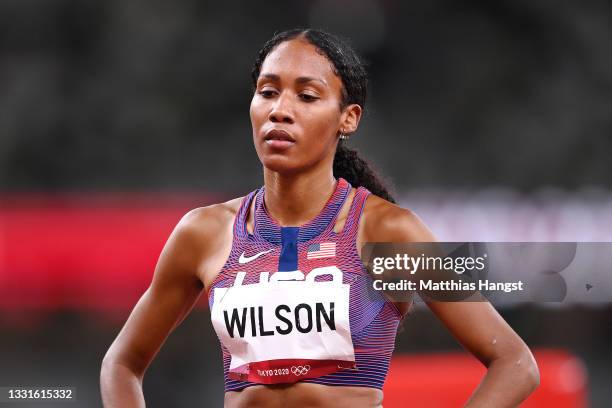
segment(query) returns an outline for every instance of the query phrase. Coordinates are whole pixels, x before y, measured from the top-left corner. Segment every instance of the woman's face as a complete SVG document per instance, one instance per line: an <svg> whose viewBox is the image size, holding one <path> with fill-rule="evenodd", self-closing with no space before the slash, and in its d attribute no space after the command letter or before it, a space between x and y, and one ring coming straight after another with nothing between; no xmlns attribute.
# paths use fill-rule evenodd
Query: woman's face
<svg viewBox="0 0 612 408"><path fill-rule="evenodd" d="M346 120L347 113L340 110L342 82L340 78L334 74L331 62L323 55L317 52L316 48L305 40L296 39L281 43L268 55L262 65L250 109L254 143L259 158L265 167L271 170L285 173L308 170L317 165L331 165L337 142L337 134Z"/></svg>

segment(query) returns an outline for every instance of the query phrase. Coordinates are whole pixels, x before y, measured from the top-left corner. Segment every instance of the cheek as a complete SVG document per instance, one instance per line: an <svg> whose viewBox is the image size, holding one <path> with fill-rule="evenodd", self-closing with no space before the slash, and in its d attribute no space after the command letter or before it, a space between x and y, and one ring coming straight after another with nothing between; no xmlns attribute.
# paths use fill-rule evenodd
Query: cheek
<svg viewBox="0 0 612 408"><path fill-rule="evenodd" d="M335 140L336 132L340 119L340 112L334 107L332 107L313 113L311 120L309 121L311 134L315 135L318 140L322 142L326 140Z"/></svg>
<svg viewBox="0 0 612 408"><path fill-rule="evenodd" d="M262 111L262 107L261 103L258 102L257 98L253 98L251 102L249 110L251 122L255 130L256 125L257 125L261 124L263 112Z"/></svg>

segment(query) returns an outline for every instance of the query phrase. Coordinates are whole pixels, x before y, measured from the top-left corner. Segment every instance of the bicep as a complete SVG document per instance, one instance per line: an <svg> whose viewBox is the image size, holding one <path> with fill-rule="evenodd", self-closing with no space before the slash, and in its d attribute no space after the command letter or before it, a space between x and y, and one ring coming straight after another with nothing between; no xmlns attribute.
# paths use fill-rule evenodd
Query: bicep
<svg viewBox="0 0 612 408"><path fill-rule="evenodd" d="M468 301L446 302L424 299L426 304L457 340L486 366L492 361L498 358L522 352L526 349L526 345L486 299L477 294L471 298L479 301ZM413 242L424 243L437 241L435 236L416 214L408 210L387 206L387 211L383 213L382 220L374 226L376 237L371 241L408 243ZM439 251L436 246L432 245L431 252Z"/></svg>
<svg viewBox="0 0 612 408"><path fill-rule="evenodd" d="M449 302L430 300L424 300L430 309L464 348L470 352L486 366L495 359L520 353L526 349L526 345L522 340L485 297L476 291L468 300ZM410 214L410 225L412 225L413 239L420 242L436 242L437 240L433 234L416 215ZM444 272L435 274L434 277L440 278L448 275ZM437 254L441 249L433 245L431 251ZM454 276L454 271L449 274Z"/></svg>
<svg viewBox="0 0 612 408"><path fill-rule="evenodd" d="M196 274L197 264L189 229L182 221L175 229L166 243L157 263L151 285L140 298L110 349L107 355L112 357L114 361L125 365L142 375L169 334L185 317L198 299L203 287Z"/></svg>

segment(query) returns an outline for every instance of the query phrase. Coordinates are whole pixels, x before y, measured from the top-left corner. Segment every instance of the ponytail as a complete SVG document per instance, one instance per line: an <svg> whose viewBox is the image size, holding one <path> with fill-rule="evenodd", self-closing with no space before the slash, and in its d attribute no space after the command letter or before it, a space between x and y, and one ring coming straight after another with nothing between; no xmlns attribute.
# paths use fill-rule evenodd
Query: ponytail
<svg viewBox="0 0 612 408"><path fill-rule="evenodd" d="M341 139L338 144L334 159L333 168L335 178L342 177L355 187L361 186L367 189L374 194L392 203L396 203L395 199L390 191L390 189L372 167L367 160L360 156L357 151L346 146Z"/></svg>

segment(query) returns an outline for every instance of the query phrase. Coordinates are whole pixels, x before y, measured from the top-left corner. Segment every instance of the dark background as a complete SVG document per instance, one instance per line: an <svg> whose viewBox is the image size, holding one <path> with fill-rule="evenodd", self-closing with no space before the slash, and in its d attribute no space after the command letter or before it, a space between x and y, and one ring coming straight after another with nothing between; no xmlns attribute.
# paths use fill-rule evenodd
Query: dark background
<svg viewBox="0 0 612 408"><path fill-rule="evenodd" d="M35 194L52 197L141 191L162 198L177 193L217 194L226 198L244 194L262 184L261 167L252 145L248 108L251 96L250 69L258 48L276 31L301 26L319 27L347 37L368 62L371 76L367 112L350 144L361 150L394 185L403 205L416 209L442 240L490 240L484 232L447 226L463 216L478 219L505 240L556 240L609 239L612 229L612 173L609 166L612 147L612 3L605 1L360 1L208 2L191 0L176 2L147 1L5 0L0 3L0 202ZM99 406L98 376L100 360L128 315L131 308L101 312L67 308L28 309L0 311L0 385L68 384L77 387L81 406ZM588 371L591 405L608 406L610 401L612 313L611 299L596 304L526 305L499 311L530 347L564 347L582 359ZM220 353L206 309L196 309L169 339L145 377L144 392L150 406L217 406L223 400ZM457 342L425 307L416 311L397 338L397 349L406 352L461 350ZM538 208L537 217L526 219L523 230L510 229L517 208ZM529 228L543 217L551 220L564 234L535 233ZM554 218L560 208L572 209L561 218ZM0 250L0 275L12 273L2 266ZM446 210L430 211L442 201ZM483 200L467 200L474 193Z"/></svg>
<svg viewBox="0 0 612 408"><path fill-rule="evenodd" d="M0 5L0 74L1 188L6 191L23 190L122 189L243 191L261 183L257 158L252 147L248 107L251 95L250 68L257 50L275 31L300 26L321 27L348 37L370 64L371 80L369 110L354 141L400 188L503 185L529 191L548 184L573 189L586 185L611 186L612 180L607 166L612 145L612 11L608 1L559 2L555 1L427 1L331 2L293 1L257 3L244 1L204 2L21 0L4 0Z"/></svg>

